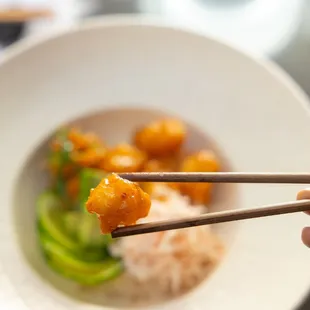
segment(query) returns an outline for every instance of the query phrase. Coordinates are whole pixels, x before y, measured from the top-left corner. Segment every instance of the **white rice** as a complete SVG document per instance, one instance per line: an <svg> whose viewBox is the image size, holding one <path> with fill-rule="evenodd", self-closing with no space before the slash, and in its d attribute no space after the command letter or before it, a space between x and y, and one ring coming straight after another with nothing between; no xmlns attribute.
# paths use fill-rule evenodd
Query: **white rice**
<svg viewBox="0 0 310 310"><path fill-rule="evenodd" d="M192 288L199 283L210 273L221 258L223 253L223 248L220 241L212 232L209 226L200 226L191 228L133 236L123 238L111 247L112 254L123 258L124 264L128 275L141 284L150 284L158 290L167 295L177 295ZM207 209L203 206L192 206L187 198L181 195L177 192L165 186L160 186L154 194L152 201L152 206L149 215L139 223L158 221L168 219L174 219L199 215ZM155 198L162 195L166 196L166 200L162 201Z"/></svg>

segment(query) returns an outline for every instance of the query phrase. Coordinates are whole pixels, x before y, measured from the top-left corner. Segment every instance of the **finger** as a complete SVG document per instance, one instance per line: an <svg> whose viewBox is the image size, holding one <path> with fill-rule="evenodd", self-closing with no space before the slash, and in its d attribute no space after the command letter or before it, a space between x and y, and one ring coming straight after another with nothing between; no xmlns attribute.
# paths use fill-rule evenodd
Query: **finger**
<svg viewBox="0 0 310 310"><path fill-rule="evenodd" d="M297 196L297 200L308 199L310 199L310 188L305 188L307 189L304 189L299 192L298 192Z"/></svg>
<svg viewBox="0 0 310 310"><path fill-rule="evenodd" d="M310 227L306 227L302 230L302 233L301 237L303 242L306 246L310 248Z"/></svg>
<svg viewBox="0 0 310 310"><path fill-rule="evenodd" d="M297 200L310 199L310 188L308 188L303 190L299 192L298 192L297 196ZM310 215L310 211L306 211L305 213L309 215Z"/></svg>

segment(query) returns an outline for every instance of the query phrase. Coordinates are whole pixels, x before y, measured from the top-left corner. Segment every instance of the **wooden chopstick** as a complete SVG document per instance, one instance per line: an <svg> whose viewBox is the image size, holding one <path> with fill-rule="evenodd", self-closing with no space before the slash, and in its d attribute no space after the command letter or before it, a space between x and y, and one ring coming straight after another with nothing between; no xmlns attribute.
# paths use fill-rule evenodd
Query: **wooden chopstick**
<svg viewBox="0 0 310 310"><path fill-rule="evenodd" d="M53 14L51 10L39 9L28 9L30 10L24 9L7 9L9 10L0 9L0 22L3 23L7 23L24 22L35 19L40 18L47 18L52 16Z"/></svg>
<svg viewBox="0 0 310 310"><path fill-rule="evenodd" d="M198 172L189 173L183 172L153 172L151 173L147 172L143 172L139 173L122 173L118 175L125 179L135 182L201 182L224 183L276 183L299 184L310 184L310 173L251 173L229 172L210 173Z"/></svg>
<svg viewBox="0 0 310 310"><path fill-rule="evenodd" d="M220 223L234 221L262 217L306 211L310 211L310 199L290 202L282 203L247 209L241 209L225 211L213 213L209 213L194 217L174 220L169 220L157 222L141 224L118 228L112 232L112 237L116 238L133 235L151 233L155 232L185 228L204 225Z"/></svg>

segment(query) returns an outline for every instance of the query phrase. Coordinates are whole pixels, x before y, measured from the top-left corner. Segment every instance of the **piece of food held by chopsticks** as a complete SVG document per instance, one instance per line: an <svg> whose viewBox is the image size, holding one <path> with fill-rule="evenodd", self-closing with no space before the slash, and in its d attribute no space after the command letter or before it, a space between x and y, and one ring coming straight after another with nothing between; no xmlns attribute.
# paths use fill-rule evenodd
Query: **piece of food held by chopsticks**
<svg viewBox="0 0 310 310"><path fill-rule="evenodd" d="M102 233L106 234L111 232L121 225L126 226L135 224L138 220L147 216L149 212L151 204L150 196L146 193L136 184L121 178L115 174L112 174L108 177L103 179L95 189L92 189L89 197L86 203L87 210L91 213L96 213L100 221Z"/></svg>
<svg viewBox="0 0 310 310"><path fill-rule="evenodd" d="M103 233L112 233L112 238L141 234L171 230L232 221L298 212L306 211L310 210L310 200L294 201L247 209L231 210L219 212L211 214L202 214L197 216L180 219L167 220L155 223L148 223L140 225L135 225L137 220L147 216L150 209L150 200L149 195L143 192L136 184L123 179L119 176L114 175L102 181L96 189L92 191L87 203L88 211L96 213L101 221L101 228ZM201 179L201 182L208 181L220 181L236 182L236 180L240 180L245 183L261 182L264 183L293 183L303 184L310 179L310 174L304 173L250 173L194 173L190 174L178 173L125 173L120 176L131 179L143 181L150 180L155 181L188 182L191 178L193 183ZM119 226L131 226L129 227L122 227L116 230Z"/></svg>

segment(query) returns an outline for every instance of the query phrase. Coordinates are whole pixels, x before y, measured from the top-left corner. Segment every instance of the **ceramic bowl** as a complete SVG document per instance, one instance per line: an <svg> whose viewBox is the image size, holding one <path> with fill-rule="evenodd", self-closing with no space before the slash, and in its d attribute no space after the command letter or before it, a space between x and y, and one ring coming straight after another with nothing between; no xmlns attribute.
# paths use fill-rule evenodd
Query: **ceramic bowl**
<svg viewBox="0 0 310 310"><path fill-rule="evenodd" d="M60 124L78 122L82 127L100 132L112 142L129 139L128 133L137 126L160 115L171 115L184 119L190 130L189 148L195 148L203 144L213 149L223 160L225 169L248 172L302 172L310 170L310 127L307 98L291 79L272 63L251 57L215 39L153 20L130 17L114 17L94 20L46 38L29 39L9 48L0 65L0 139L1 143L0 182L1 211L0 216L0 286L1 308L18 310L27 309L108 309L121 307L113 298L101 298L104 292L83 292L73 284L49 270L39 252L35 234L35 197L45 184L40 165L47 139ZM310 253L300 242L300 229L310 221L303 213L245 221L214 227L226 243L227 253L219 267L204 283L188 294L160 305L143 306L156 309L248 309L257 310L266 309L281 310L294 308L307 293L310 285ZM297 192L303 186L291 185L222 185L218 188L215 209L241 208L294 200Z"/></svg>

